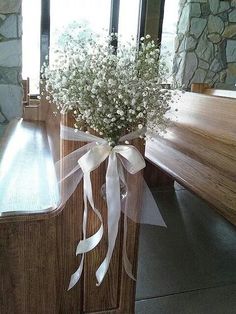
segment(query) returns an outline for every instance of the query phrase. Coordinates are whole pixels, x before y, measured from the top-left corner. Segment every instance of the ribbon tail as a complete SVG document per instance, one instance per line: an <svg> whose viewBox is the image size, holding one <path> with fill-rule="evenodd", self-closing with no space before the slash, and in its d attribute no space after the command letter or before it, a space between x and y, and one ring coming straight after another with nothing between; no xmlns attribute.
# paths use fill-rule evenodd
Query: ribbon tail
<svg viewBox="0 0 236 314"><path fill-rule="evenodd" d="M69 290L75 286L79 280L83 271L84 262L85 254L83 253L80 264L78 268L74 274L72 274L69 285L68 290ZM85 189L84 190L84 206L83 223L83 239L85 242L86 238L86 230L87 226L88 210L87 197ZM85 179L84 181L84 186L85 184Z"/></svg>
<svg viewBox="0 0 236 314"><path fill-rule="evenodd" d="M127 236L128 232L127 209L127 196L124 200L124 205L123 203L124 209L123 208L124 218L124 230L123 247L122 251L123 261L124 268L128 276L135 281L137 281L136 280L132 273L132 265L128 257L127 252ZM129 188L126 181L123 167L120 158L118 158L118 171L120 180L124 185L127 191L127 195L129 195Z"/></svg>
<svg viewBox="0 0 236 314"><path fill-rule="evenodd" d="M124 231L123 248L123 262L124 268L128 276L135 281L136 281L136 279L133 275L132 269L132 265L128 257L127 252L127 236L128 228L127 215L125 210L124 215Z"/></svg>
<svg viewBox="0 0 236 314"><path fill-rule="evenodd" d="M96 247L102 239L104 230L102 217L100 212L95 208L92 191L92 186L90 176L90 172L85 172L84 175L84 186L85 200L87 203L87 198L95 214L98 218L100 222L100 227L98 231L93 235L88 238L85 237L84 239L80 241L77 247L76 254L76 255L86 253L90 251ZM88 210L86 207L86 211ZM86 230L83 231L86 232Z"/></svg>
<svg viewBox="0 0 236 314"><path fill-rule="evenodd" d="M82 273L84 264L84 260L85 254L83 254L82 257L79 268L77 269L75 273L71 275L71 277L68 289L67 291L68 291L74 287L76 285L80 278Z"/></svg>
<svg viewBox="0 0 236 314"><path fill-rule="evenodd" d="M106 256L104 260L96 272L97 286L101 284L107 272L110 262L114 248L118 232L119 223L121 211L120 190L120 183L118 171L117 166L117 159L116 155L113 151L109 157L108 165L107 169L106 178L106 196L107 200L108 220L108 250Z"/></svg>

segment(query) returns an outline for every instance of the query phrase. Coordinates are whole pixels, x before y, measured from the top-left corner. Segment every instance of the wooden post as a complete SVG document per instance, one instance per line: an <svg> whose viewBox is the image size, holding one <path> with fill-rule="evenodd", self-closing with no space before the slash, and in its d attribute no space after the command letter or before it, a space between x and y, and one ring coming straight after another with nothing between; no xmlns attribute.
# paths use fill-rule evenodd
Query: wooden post
<svg viewBox="0 0 236 314"><path fill-rule="evenodd" d="M123 218L121 219L120 226L115 248L108 272L101 286L97 287L96 284L95 272L104 258L107 250L107 209L106 204L101 195L101 188L105 181L105 177L106 161L101 166L92 173L91 176L95 205L101 211L105 226L105 232L104 237L99 245L93 251L89 252L86 256L84 271L83 276L79 284L80 288L80 293L76 296L80 298L79 304L81 313L104 313L125 314L134 313L135 295L135 282L128 277L122 266L123 229ZM82 237L82 232L81 228L82 224L83 202L82 201L82 183L77 189L73 196L66 205L63 214L65 214L73 208L78 213L70 220L71 228L78 231L74 234L75 240L74 247L70 247L69 259L73 257L77 243ZM136 274L137 259L138 239L139 226L129 220L128 225L129 230L127 247L129 256L133 265L133 270ZM87 236L97 231L99 226L97 219L90 208L88 219L88 224L87 228L88 232ZM73 150L85 144L71 141L62 141L62 155L66 155ZM73 126L73 118L64 117L64 125ZM71 263L70 275L75 271L76 266ZM137 190L137 202L139 202L141 193ZM127 175L127 181L131 180L131 175ZM64 309L66 314L69 310L69 306ZM73 294L76 292L72 289L68 294ZM79 263L79 258L77 258L77 267ZM139 147L144 151L143 145ZM70 312L71 314L79 312ZM135 144L139 145L136 140ZM132 179L135 180L135 175Z"/></svg>

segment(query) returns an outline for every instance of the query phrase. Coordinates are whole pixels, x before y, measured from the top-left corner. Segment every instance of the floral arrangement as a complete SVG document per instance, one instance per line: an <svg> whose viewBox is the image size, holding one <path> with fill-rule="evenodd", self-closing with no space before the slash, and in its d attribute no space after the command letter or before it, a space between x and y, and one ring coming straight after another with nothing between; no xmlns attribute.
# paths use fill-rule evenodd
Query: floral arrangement
<svg viewBox="0 0 236 314"><path fill-rule="evenodd" d="M49 66L44 65L42 76L46 89L46 97L50 102L54 102L62 113L72 112L75 117L76 134L73 129L61 125L61 138L75 140L90 143L83 146L60 160L57 169L63 169L59 182L77 182L73 186L73 190L83 177L84 194L83 238L79 243L76 250L76 254L83 254L77 271L71 275L69 290L78 282L82 273L85 254L96 247L100 242L104 233L104 227L102 215L94 203L90 173L99 167L104 160L108 159L104 187L101 188L101 194L107 204L107 222L108 245L106 257L96 271L97 285L100 285L107 273L118 232L121 211L124 210L124 230L123 263L126 273L133 279L131 262L127 258L126 246L128 209L135 212L142 209L137 208L137 203L129 201L137 195L132 195L132 190L126 181L125 171L133 175L139 173L145 166L145 161L141 153L133 145L119 145L121 141L129 144L128 140L136 139L138 136L146 138L148 128L159 132L164 130L168 122L166 115L175 94L170 88L163 87L168 77L168 69L164 60L160 58L160 49L148 35L142 38L138 49L134 39L129 43L123 44L115 33L104 39L85 30L78 37L68 34L63 37L63 45L59 45L54 63ZM88 203L101 223L97 232L88 238L86 230ZM72 187L68 185L68 190L64 190L62 204L70 197ZM86 134L91 130L100 136Z"/></svg>
<svg viewBox="0 0 236 314"><path fill-rule="evenodd" d="M75 127L80 130L92 129L108 141L111 146L115 146L122 135L138 130L142 133L147 127L158 132L165 130L168 120L165 116L166 112L170 109L169 105L175 94L170 88L163 88L169 74L165 61L160 56L160 47L147 35L142 38L138 48L133 38L130 43L120 44L116 33L105 38L88 32L84 28L79 39L68 35L63 45L55 51L56 58L53 64L48 67L45 63L42 70L42 77L46 84L47 100L55 103L62 113L72 111L75 118ZM118 49L111 44L118 40Z"/></svg>

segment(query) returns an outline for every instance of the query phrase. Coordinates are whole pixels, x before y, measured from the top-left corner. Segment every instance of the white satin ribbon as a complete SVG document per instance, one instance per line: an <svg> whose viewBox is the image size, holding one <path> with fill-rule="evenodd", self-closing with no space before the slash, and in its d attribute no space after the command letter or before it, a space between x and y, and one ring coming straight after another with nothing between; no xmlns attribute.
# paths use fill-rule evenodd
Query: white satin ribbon
<svg viewBox="0 0 236 314"><path fill-rule="evenodd" d="M133 145L118 145L113 148L102 138L79 131L75 132L74 129L63 126L61 126L61 137L68 140L81 141L86 141L91 142L68 155L59 162L58 170L63 164L64 176L61 180L62 181L76 175L76 180L73 180L71 189L68 194L70 195L80 181L83 175L84 183L84 205L83 228L83 238L79 243L76 250L76 255L82 254L81 262L78 268L71 278L68 290L72 288L80 279L83 269L85 254L93 249L98 245L102 238L104 233L104 227L102 217L99 211L95 206L93 196L92 186L90 176L91 172L96 169L108 158L108 164L106 174L106 196L108 216L108 248L106 256L96 272L97 283L98 287L102 282L108 270L117 237L121 211L120 182L121 180L127 188L123 168L131 174L135 174L145 167L145 163L144 159L138 150ZM86 231L88 212L88 202L100 222L100 227L93 235L87 238ZM132 266L128 258L126 249L127 231L127 208L125 208L124 215L124 231L123 254L123 259L124 267L128 275L133 279L132 270ZM140 131L128 134L119 140L125 141L127 137L130 140L136 138L140 135ZM158 224L165 226L164 222L161 217ZM61 201L64 202L68 199L68 195ZM74 163L77 159L77 164L75 167ZM82 176L80 173L82 170Z"/></svg>

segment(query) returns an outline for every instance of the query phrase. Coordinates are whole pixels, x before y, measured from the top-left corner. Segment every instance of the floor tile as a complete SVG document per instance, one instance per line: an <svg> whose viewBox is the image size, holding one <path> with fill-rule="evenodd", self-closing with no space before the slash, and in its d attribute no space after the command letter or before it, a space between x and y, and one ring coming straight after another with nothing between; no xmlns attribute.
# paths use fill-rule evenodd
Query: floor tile
<svg viewBox="0 0 236 314"><path fill-rule="evenodd" d="M136 307L135 314L236 314L236 285L231 285L229 286L221 287L201 290L178 294L136 302Z"/></svg>
<svg viewBox="0 0 236 314"><path fill-rule="evenodd" d="M204 288L236 283L236 228L229 223L203 201L186 190L182 190L172 191L154 193L158 205L168 228L146 225L141 226L139 257L136 297L137 300Z"/></svg>

